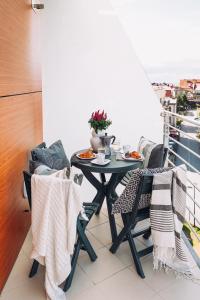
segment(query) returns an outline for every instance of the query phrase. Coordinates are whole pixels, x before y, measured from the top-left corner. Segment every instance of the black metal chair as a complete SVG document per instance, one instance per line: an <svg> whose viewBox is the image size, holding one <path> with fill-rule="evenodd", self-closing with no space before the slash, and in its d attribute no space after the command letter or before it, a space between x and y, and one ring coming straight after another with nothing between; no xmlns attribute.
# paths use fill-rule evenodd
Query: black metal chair
<svg viewBox="0 0 200 300"><path fill-rule="evenodd" d="M98 204L94 203L85 203L84 201L83 205L85 209L85 212L88 218L88 221L82 219L80 215L78 216L77 221L77 239L74 247L74 251L71 260L71 271L64 284L63 290L66 292L70 287L71 286L76 267L79 254L80 250L83 250L87 252L92 262L93 262L97 259L97 255L96 254L85 233L85 232L87 225L95 212L96 212L98 208ZM31 178L32 174L26 171L23 171L24 179L30 208L31 210L31 201L32 203L31 194ZM39 265L39 263L35 260L34 259L33 263L29 276L30 278L34 276L37 272Z"/></svg>
<svg viewBox="0 0 200 300"><path fill-rule="evenodd" d="M139 231L134 231L135 228L138 222L149 218L150 211L150 207L142 209L138 209L140 199L142 194L147 194L152 193L152 189L153 175L143 175L140 182L137 195L135 201L133 205L132 212L124 214L124 213L121 214L124 226L123 228L112 245L110 249L111 253L116 253L117 250L121 243L125 241L128 241L133 259L138 273L142 278L146 278L145 277L142 266L140 260L141 257L146 255L152 252L154 246L151 246L139 251L137 251L134 239L142 234L144 238L149 238L150 234L150 228L143 229Z"/></svg>

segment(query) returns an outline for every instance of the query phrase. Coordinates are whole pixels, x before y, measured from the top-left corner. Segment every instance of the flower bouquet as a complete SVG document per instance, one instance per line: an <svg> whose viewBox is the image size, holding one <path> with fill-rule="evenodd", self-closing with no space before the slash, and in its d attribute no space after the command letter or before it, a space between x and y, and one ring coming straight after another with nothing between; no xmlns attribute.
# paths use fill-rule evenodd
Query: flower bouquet
<svg viewBox="0 0 200 300"><path fill-rule="evenodd" d="M92 113L92 114L88 122L89 123L91 128L92 128L92 136L90 140L91 146L94 152L97 152L99 148L103 147L102 146L102 143L100 137L101 136L106 134L104 133L103 132L113 123L107 118L107 114L104 111L104 109L101 113L99 109L98 111Z"/></svg>
<svg viewBox="0 0 200 300"><path fill-rule="evenodd" d="M92 113L91 117L88 122L89 123L91 128L93 128L96 133L98 133L98 131L106 130L112 123L111 120L107 119L107 115L104 111L104 109L101 113L99 109L98 111Z"/></svg>

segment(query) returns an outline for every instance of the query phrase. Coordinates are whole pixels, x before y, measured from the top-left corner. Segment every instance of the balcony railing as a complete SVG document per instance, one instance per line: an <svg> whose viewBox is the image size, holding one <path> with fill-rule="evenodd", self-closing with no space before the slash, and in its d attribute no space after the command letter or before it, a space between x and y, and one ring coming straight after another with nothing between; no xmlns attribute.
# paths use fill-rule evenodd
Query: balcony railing
<svg viewBox="0 0 200 300"><path fill-rule="evenodd" d="M164 110L162 114L164 121L164 144L167 149L168 147L168 164L172 166L183 164L187 165L187 207L186 220L187 222L186 227L192 236L192 240L195 241L193 248L198 257L200 257L200 189L200 139L196 136L200 130L200 122L194 120L194 118L189 117L170 112L171 111ZM181 123L181 125L177 127L177 119L179 124Z"/></svg>

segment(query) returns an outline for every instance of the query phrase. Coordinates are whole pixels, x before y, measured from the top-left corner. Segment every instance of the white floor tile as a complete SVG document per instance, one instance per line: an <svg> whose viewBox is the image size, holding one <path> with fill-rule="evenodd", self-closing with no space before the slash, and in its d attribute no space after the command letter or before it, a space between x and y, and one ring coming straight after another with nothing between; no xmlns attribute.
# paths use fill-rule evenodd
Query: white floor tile
<svg viewBox="0 0 200 300"><path fill-rule="evenodd" d="M87 227L87 229L90 229L97 226L102 224L108 222L108 217L106 216L102 213L100 213L100 214L96 216L97 215L93 215L93 216L89 223Z"/></svg>
<svg viewBox="0 0 200 300"><path fill-rule="evenodd" d="M145 257L141 260L143 269L145 275L145 279L142 279L148 286L155 290L155 292L158 292L173 284L175 277L174 278L173 274L168 274L163 271L154 271L153 268L153 258L152 254L147 257ZM136 266L133 266L129 269L135 273L137 274L135 267Z"/></svg>
<svg viewBox="0 0 200 300"><path fill-rule="evenodd" d="M151 289L141 282L136 279L133 274L129 269L125 269L112 276L107 279L82 293L72 296L71 300L98 300L103 299L107 300L109 299L122 300L120 299L131 300L135 299L144 300L142 299L149 300L162 300L162 298L154 293Z"/></svg>
<svg viewBox="0 0 200 300"><path fill-rule="evenodd" d="M105 200L101 210L101 213L107 217L108 219L108 214L107 207L105 202Z"/></svg>
<svg viewBox="0 0 200 300"><path fill-rule="evenodd" d="M22 285L26 285L28 281L29 283L31 280L28 276L33 262L32 260L27 258L25 254L21 253L18 257L18 258L9 277L3 290L3 292L6 292L10 290L18 287L19 289ZM43 282L44 282L44 267L42 266L40 266L36 275L35 274L35 278L37 278Z"/></svg>
<svg viewBox="0 0 200 300"><path fill-rule="evenodd" d="M16 287L17 288L12 288L7 291L3 291L3 292L0 299L3 300L46 300L46 296L44 288L44 283L41 277L34 277L34 278L27 280L24 282L22 281L20 286Z"/></svg>
<svg viewBox="0 0 200 300"><path fill-rule="evenodd" d="M94 285L94 284L82 269L78 266L77 265L76 269L72 283L71 287L67 292L66 294L67 298L65 299L69 299L71 300L71 296L72 297L78 294L83 292L84 291L93 287Z"/></svg>
<svg viewBox="0 0 200 300"><path fill-rule="evenodd" d="M114 255L120 259L120 260L126 267L129 266L133 265L133 260L130 249L128 242L129 241L126 241L121 244L117 251ZM144 247L145 246L141 243L136 239L135 238L135 242L137 250L142 250ZM111 245L110 243L109 245L105 246L109 249L110 249Z"/></svg>
<svg viewBox="0 0 200 300"><path fill-rule="evenodd" d="M12 288L14 288L20 286L22 282L26 281L28 279L28 275L31 267L31 260L28 259L25 254L21 251L12 270L4 288L3 292L10 290Z"/></svg>
<svg viewBox="0 0 200 300"><path fill-rule="evenodd" d="M25 240L23 245L22 250L24 252L28 259L30 258L30 256L32 249L32 236L31 229L30 229Z"/></svg>
<svg viewBox="0 0 200 300"><path fill-rule="evenodd" d="M95 286L85 291L80 293L74 294L69 298L67 298L67 294L66 296L66 300L68 299L70 300L102 300L102 299L106 300L109 298L105 298L102 294L98 287L99 286Z"/></svg>
<svg viewBox="0 0 200 300"><path fill-rule="evenodd" d="M175 300L179 299L183 300L198 299L200 298L200 284L196 284L189 280L174 279L174 283L171 286L160 292L159 293L161 297L165 300Z"/></svg>
<svg viewBox="0 0 200 300"><path fill-rule="evenodd" d="M91 262L89 258L87 256L83 256L79 258L79 264L82 269L89 277L95 284L111 276L117 272L125 268L123 264L115 255L111 254L107 248L103 248L97 251L97 253L98 258L95 262Z"/></svg>
<svg viewBox="0 0 200 300"><path fill-rule="evenodd" d="M95 252L100 249L104 247L105 247L101 242L97 240L93 234L88 231L86 231L86 234ZM81 257L82 255L86 255L88 256L87 252L83 250L81 250L79 256Z"/></svg>
<svg viewBox="0 0 200 300"><path fill-rule="evenodd" d="M107 298L105 299L126 300L134 300L132 299L146 300L155 295L155 292L150 288L141 280L136 277L129 269L125 269L116 274L110 278L98 284L99 289L100 289L102 294L104 295L105 294Z"/></svg>
<svg viewBox="0 0 200 300"><path fill-rule="evenodd" d="M120 214L116 214L115 217L116 223L119 227L123 228L124 226L122 219Z"/></svg>
<svg viewBox="0 0 200 300"><path fill-rule="evenodd" d="M111 244L111 239L110 226L108 222L105 223L100 225L89 230L96 238L99 241L104 245L107 246L105 245ZM118 225L117 228L117 229L119 233L121 229Z"/></svg>
<svg viewBox="0 0 200 300"><path fill-rule="evenodd" d="M21 251L17 259L13 268L9 277L12 278L16 277L22 274L28 274L29 271L31 266L31 260L27 258L27 256L22 252L24 251Z"/></svg>

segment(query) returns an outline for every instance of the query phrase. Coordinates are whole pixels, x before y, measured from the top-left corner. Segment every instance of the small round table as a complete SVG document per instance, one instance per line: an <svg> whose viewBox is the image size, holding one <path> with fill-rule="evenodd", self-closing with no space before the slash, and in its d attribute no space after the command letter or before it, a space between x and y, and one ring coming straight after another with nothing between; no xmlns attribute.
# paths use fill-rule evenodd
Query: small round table
<svg viewBox="0 0 200 300"><path fill-rule="evenodd" d="M94 202L99 204L99 208L96 214L99 214L104 200L106 198L110 227L111 231L112 241L113 243L117 235L117 231L116 226L114 215L112 215L112 205L116 199L117 194L116 194L115 190L117 186L126 173L131 170L135 169L141 166L141 161L130 161L116 160L116 155L112 155L110 158L110 163L104 166L92 164L90 160L81 160L75 155L79 153L86 151L84 149L73 154L71 158L71 165L81 169L81 170L87 179L96 189L97 193L93 201ZM96 177L91 173L100 173L100 182ZM110 178L106 183L106 178L105 174L111 174Z"/></svg>

